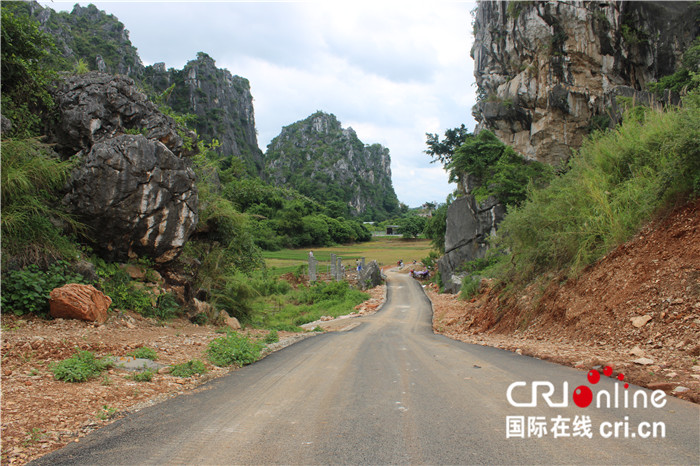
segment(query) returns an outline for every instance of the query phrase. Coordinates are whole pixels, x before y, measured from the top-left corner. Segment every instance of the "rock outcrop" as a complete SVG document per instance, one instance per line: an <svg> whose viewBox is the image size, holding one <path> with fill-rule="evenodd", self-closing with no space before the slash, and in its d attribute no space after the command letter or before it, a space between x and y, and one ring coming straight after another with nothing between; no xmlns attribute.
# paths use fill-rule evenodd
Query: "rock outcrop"
<svg viewBox="0 0 700 466"><path fill-rule="evenodd" d="M467 195L457 199L448 207L445 243L445 254L437 263L444 286L446 292L455 293L459 291L462 279L465 274L457 272L460 266L467 262L484 257L489 246L488 238L495 234L498 225L505 215L505 207L492 196L480 204L476 202L473 196Z"/></svg>
<svg viewBox="0 0 700 466"><path fill-rule="evenodd" d="M288 186L320 202L336 201L348 206L350 214L357 216L365 215L374 219L383 218L398 211L398 200L392 185L389 150L378 144L364 145L352 128L344 129L334 115L318 112L305 119L284 127L280 135L274 138L269 145L266 155L265 174L268 180L278 186Z"/></svg>
<svg viewBox="0 0 700 466"><path fill-rule="evenodd" d="M50 310L50 315L55 318L76 319L104 323L107 319L107 312L112 302L111 298L95 288L91 285L77 284L73 283L62 286L51 291L49 300Z"/></svg>
<svg viewBox="0 0 700 466"><path fill-rule="evenodd" d="M695 2L657 2L620 1L594 2L570 1L479 1L474 23L475 37L472 53L475 63L475 76L479 91L479 101L472 111L480 126L489 128L504 142L526 157L553 164L566 160L589 132L594 118L604 122L610 117L616 94L633 95L661 77L674 72L684 52L698 34L697 18L700 8Z"/></svg>
<svg viewBox="0 0 700 466"><path fill-rule="evenodd" d="M41 30L50 34L53 38L60 55L52 60L62 69L73 69L79 60L83 60L90 70L99 71L138 78L144 72L144 67L136 49L130 41L128 33L124 26L114 15L108 14L91 4L83 7L76 3L71 12L57 12L49 8L45 8L35 1L28 2L16 2L27 14L38 21Z"/></svg>
<svg viewBox="0 0 700 466"><path fill-rule="evenodd" d="M176 155L182 155L183 140L177 131L177 123L171 118L161 113L136 86L132 79L124 76L115 76L98 72L91 72L86 74L71 76L60 82L54 92L54 98L58 108L59 117L57 124L51 131L58 152L68 156L72 155L79 151L88 151L96 142L125 133L140 133L151 139L156 139L163 143Z"/></svg>
<svg viewBox="0 0 700 466"><path fill-rule="evenodd" d="M371 261L359 272L358 277L358 284L363 291L381 285L383 279L381 269L376 261Z"/></svg>
<svg viewBox="0 0 700 466"><path fill-rule="evenodd" d="M95 241L103 256L115 260L124 260L137 255L145 255L160 263L168 262L177 256L185 242L194 230L198 220L195 175L184 159L177 157L160 141L148 139L141 135L120 135L97 143L83 156L79 167L74 170L70 183L71 189L64 199L67 205L91 227L90 235Z"/></svg>
<svg viewBox="0 0 700 466"><path fill-rule="evenodd" d="M195 228L198 220L198 196L195 184L195 175L183 153L183 140L173 119L164 115L138 90L130 78L93 72L83 75L69 77L57 87L54 97L58 107L58 122L52 133L58 150L67 157L77 153L79 161L72 174L64 202L92 230L88 233L101 255L112 260L125 260L136 255L145 255L160 263L174 259Z"/></svg>
<svg viewBox="0 0 700 466"><path fill-rule="evenodd" d="M143 80L158 93L165 93L164 102L175 110L185 114L192 114L197 116L195 125L198 135L206 142L216 139L220 144L215 150L225 157L237 157L242 160L251 174L259 175L263 166L263 155L258 145L254 114L253 101L249 81L243 77L232 75L228 70L217 68L214 59L205 53L200 52L195 60L189 61L182 70L166 69L165 63L157 63L146 68Z"/></svg>

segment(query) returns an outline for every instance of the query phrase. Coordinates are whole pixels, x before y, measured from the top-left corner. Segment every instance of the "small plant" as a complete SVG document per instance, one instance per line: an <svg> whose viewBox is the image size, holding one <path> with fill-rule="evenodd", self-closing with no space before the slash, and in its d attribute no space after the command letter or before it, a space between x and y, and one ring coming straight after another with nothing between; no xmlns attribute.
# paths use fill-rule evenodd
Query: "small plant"
<svg viewBox="0 0 700 466"><path fill-rule="evenodd" d="M112 381L108 374L103 374L101 382L101 385L106 386L111 386L113 382Z"/></svg>
<svg viewBox="0 0 700 466"><path fill-rule="evenodd" d="M33 428L27 435L27 437L23 443L24 447L30 445L39 441L47 435L42 429L37 428Z"/></svg>
<svg viewBox="0 0 700 466"><path fill-rule="evenodd" d="M199 360L195 359L182 364L172 365L170 369L170 375L177 377L185 378L190 377L195 374L203 374L207 372L207 370L203 362Z"/></svg>
<svg viewBox="0 0 700 466"><path fill-rule="evenodd" d="M480 284L480 280L474 278L468 275L469 276L465 276L462 282L459 298L463 300L467 300L470 299L478 293L479 288Z"/></svg>
<svg viewBox="0 0 700 466"><path fill-rule="evenodd" d="M60 380L68 382L83 382L98 375L104 370L112 366L112 362L107 358L98 359L91 351L79 351L70 358L54 364L51 369L56 380Z"/></svg>
<svg viewBox="0 0 700 466"><path fill-rule="evenodd" d="M233 365L244 366L252 363L256 361L260 358L260 352L262 348L260 342L254 342L242 335L232 332L225 337L217 338L210 343L207 352L207 356L212 363L218 366L223 367Z"/></svg>
<svg viewBox="0 0 700 466"><path fill-rule="evenodd" d="M147 347L140 347L126 354L137 359L142 359L157 360L157 353L154 349Z"/></svg>
<svg viewBox="0 0 700 466"><path fill-rule="evenodd" d="M109 407L108 405L103 405L103 406L96 416L99 419L104 421L109 419L112 418L117 411L117 409L113 407Z"/></svg>
<svg viewBox="0 0 700 466"><path fill-rule="evenodd" d="M268 344L279 342L279 336L277 330L272 329L265 338L264 341L267 345Z"/></svg>
<svg viewBox="0 0 700 466"><path fill-rule="evenodd" d="M151 369L145 369L145 370L137 372L136 372L127 378L137 382L150 382L152 379L155 372Z"/></svg>

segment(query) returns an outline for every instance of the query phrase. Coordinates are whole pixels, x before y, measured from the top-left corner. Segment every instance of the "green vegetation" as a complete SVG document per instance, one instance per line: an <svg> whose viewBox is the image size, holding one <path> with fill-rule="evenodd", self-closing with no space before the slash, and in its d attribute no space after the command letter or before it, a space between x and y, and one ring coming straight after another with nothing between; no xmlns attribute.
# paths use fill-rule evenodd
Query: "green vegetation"
<svg viewBox="0 0 700 466"><path fill-rule="evenodd" d="M469 174L479 180L479 186L471 192L479 203L492 195L508 206L514 206L519 204L525 199L528 186L531 182L540 185L546 184L551 178L554 173L550 166L534 161L528 161L515 152L513 148L504 144L491 132L483 129L477 136L467 135L464 143L456 150L452 159L447 166L452 181L462 182L463 174Z"/></svg>
<svg viewBox="0 0 700 466"><path fill-rule="evenodd" d="M78 351L70 358L54 364L51 368L55 379L70 382L83 382L95 377L108 368L113 365L109 358L98 359L91 351Z"/></svg>
<svg viewBox="0 0 700 466"><path fill-rule="evenodd" d="M279 336L277 330L273 329L268 334L263 341L267 344L269 344L279 342Z"/></svg>
<svg viewBox="0 0 700 466"><path fill-rule="evenodd" d="M207 372L207 370L203 362L197 359L189 361L185 363L173 365L170 368L170 375L177 377L185 378L190 377L196 374L203 374Z"/></svg>
<svg viewBox="0 0 700 466"><path fill-rule="evenodd" d="M135 372L127 377L130 379L137 382L150 382L152 379L155 372L151 369L144 369L143 371L139 371Z"/></svg>
<svg viewBox="0 0 700 466"><path fill-rule="evenodd" d="M681 108L664 112L649 110L629 113L623 124L613 131L594 134L571 159L568 172L554 179L546 189L529 189L527 201L510 212L500 226L498 244L511 252L513 260L505 261L498 274L500 279L523 284L546 272L574 274L629 238L662 207L679 197L700 195L700 96L697 92L686 97Z"/></svg>
<svg viewBox="0 0 700 466"><path fill-rule="evenodd" d="M130 352L126 355L139 359L157 360L157 353L154 349L147 347L140 347Z"/></svg>
<svg viewBox="0 0 700 466"><path fill-rule="evenodd" d="M209 345L206 352L209 359L213 364L222 367L234 365L243 366L251 364L259 359L261 350L263 346L260 342L251 341L249 338L234 332L230 332L227 336L215 339Z"/></svg>
<svg viewBox="0 0 700 466"><path fill-rule="evenodd" d="M110 419L116 414L117 410L116 408L108 406L109 405L103 405L103 406L97 414L96 417L101 420L106 420Z"/></svg>
<svg viewBox="0 0 700 466"><path fill-rule="evenodd" d="M252 323L257 326L279 330L299 331L298 326L318 320L323 316L329 316L336 317L350 313L354 307L368 299L368 295L352 287L345 281L328 283L322 282L306 287L301 287L284 295L272 295L257 301L252 317Z"/></svg>
<svg viewBox="0 0 700 466"><path fill-rule="evenodd" d="M57 52L51 36L39 30L38 23L29 17L26 11L29 3L21 2L3 2L1 6L1 37L0 58L2 78L1 88L2 92L2 115L12 121L12 129L5 136L27 138L40 135L42 127L42 121L47 115L54 104L48 89L50 83L56 76L55 69L44 67L44 61Z"/></svg>
<svg viewBox="0 0 700 466"><path fill-rule="evenodd" d="M71 258L77 256L78 246L64 230L76 232L83 230L82 226L66 213L58 198L58 193L66 182L73 163L61 161L49 146L41 143L36 139L16 140L9 139L2 141L2 164L1 177L2 211L1 223L2 231L2 266L12 264L22 266L32 263L46 264L61 258Z"/></svg>
<svg viewBox="0 0 700 466"><path fill-rule="evenodd" d="M649 84L647 87L650 91L660 93L667 89L671 91L680 93L692 91L700 85L700 78L697 77L700 72L700 37L697 37L689 49L684 53L681 64L675 73L661 78L658 82Z"/></svg>
<svg viewBox="0 0 700 466"><path fill-rule="evenodd" d="M37 265L33 264L23 269L17 270L10 270L5 273L2 283L2 292L0 296L3 312L11 312L16 315L31 313L38 315L47 316L49 311L49 294L53 289L69 283L85 283L82 276L71 271L68 264L62 260L50 265L47 270L41 270Z"/></svg>

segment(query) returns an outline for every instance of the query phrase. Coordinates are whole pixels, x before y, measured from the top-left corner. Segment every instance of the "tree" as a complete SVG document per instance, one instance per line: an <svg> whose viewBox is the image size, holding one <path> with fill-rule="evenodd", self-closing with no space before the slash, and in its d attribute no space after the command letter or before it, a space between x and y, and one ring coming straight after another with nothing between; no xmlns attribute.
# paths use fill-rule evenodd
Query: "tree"
<svg viewBox="0 0 700 466"><path fill-rule="evenodd" d="M471 135L467 130L463 123L459 128L445 130L445 139L440 142L438 134L426 133L426 142L428 149L424 151L433 158L432 163L439 161L446 168L450 163L456 150L464 143L467 137Z"/></svg>
<svg viewBox="0 0 700 466"><path fill-rule="evenodd" d="M399 219L397 223L399 227L402 234L402 237L407 239L412 238L417 238L423 231L425 226L426 220L424 217L414 216L416 215L410 215Z"/></svg>

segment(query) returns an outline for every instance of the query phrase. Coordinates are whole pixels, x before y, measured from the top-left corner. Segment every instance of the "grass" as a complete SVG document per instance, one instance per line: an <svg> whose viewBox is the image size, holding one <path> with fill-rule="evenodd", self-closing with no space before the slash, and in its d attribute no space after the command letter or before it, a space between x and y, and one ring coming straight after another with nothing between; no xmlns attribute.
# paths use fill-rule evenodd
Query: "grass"
<svg viewBox="0 0 700 466"><path fill-rule="evenodd" d="M426 257L431 250L430 240L425 239L411 240L393 237L374 237L372 241L350 245L317 248L295 249L285 249L277 251L264 251L263 256L267 266L273 275L277 276L296 271L300 265L308 264L309 251L312 250L315 258L319 261L319 272L326 272L330 264L330 257L332 253L342 258L342 262L348 270L354 269L356 259L364 256L367 263L375 259L380 266L397 263L400 258L408 263Z"/></svg>
<svg viewBox="0 0 700 466"><path fill-rule="evenodd" d="M98 375L104 370L110 367L111 363L107 358L97 359L93 353L89 351L79 351L70 358L57 363L51 367L55 380L62 380L68 382L83 382Z"/></svg>
<svg viewBox="0 0 700 466"><path fill-rule="evenodd" d="M204 364L201 360L195 359L189 361L185 363L172 365L170 368L170 375L177 377L185 378L190 377L196 374L203 374L207 372L207 370Z"/></svg>

